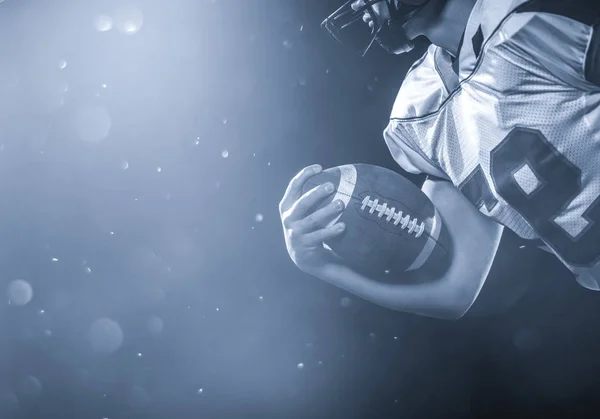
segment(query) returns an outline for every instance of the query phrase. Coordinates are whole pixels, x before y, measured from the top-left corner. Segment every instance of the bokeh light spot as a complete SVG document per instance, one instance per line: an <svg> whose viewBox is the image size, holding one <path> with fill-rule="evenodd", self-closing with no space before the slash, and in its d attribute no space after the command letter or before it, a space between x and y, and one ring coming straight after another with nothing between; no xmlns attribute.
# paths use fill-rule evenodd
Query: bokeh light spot
<svg viewBox="0 0 600 419"><path fill-rule="evenodd" d="M351 306L352 304L352 300L348 297L343 297L340 302L340 304L343 308L347 308Z"/></svg>
<svg viewBox="0 0 600 419"><path fill-rule="evenodd" d="M142 408L148 405L151 400L149 395L145 389L139 386L135 385L129 390L127 398L129 405L134 408Z"/></svg>
<svg viewBox="0 0 600 419"><path fill-rule="evenodd" d="M147 327L150 332L156 335L161 333L163 329L164 325L164 323L162 319L157 316L153 316L148 320L147 325Z"/></svg>
<svg viewBox="0 0 600 419"><path fill-rule="evenodd" d="M131 35L132 34L136 34L140 30L142 26L144 21L142 12L138 9L134 7L128 6L124 6L117 11L115 15L115 23L118 30L122 33Z"/></svg>
<svg viewBox="0 0 600 419"><path fill-rule="evenodd" d="M94 26L97 31L102 32L110 31L113 27L113 21L111 17L107 15L103 14L99 15L94 18Z"/></svg>
<svg viewBox="0 0 600 419"><path fill-rule="evenodd" d="M108 318L100 318L93 322L88 333L88 338L93 350L98 353L105 354L115 353L122 345L124 337L123 332L119 324L113 320Z"/></svg>
<svg viewBox="0 0 600 419"><path fill-rule="evenodd" d="M10 281L7 292L9 301L11 305L22 306L28 304L31 300L33 296L33 290L31 285L27 281L20 279Z"/></svg>

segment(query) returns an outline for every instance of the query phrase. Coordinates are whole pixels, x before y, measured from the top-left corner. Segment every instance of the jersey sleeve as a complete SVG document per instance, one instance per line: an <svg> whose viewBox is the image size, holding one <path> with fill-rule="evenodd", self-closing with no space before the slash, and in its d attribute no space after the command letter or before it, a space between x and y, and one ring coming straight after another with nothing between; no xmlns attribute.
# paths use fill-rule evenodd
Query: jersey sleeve
<svg viewBox="0 0 600 419"><path fill-rule="evenodd" d="M548 77L557 79L548 81L584 90L598 90L600 86L600 28L598 24L600 17L600 7L594 6L588 9L577 5L583 2L579 0L563 1L549 0L528 2L514 12L499 29L499 35L505 40L499 47L504 51L506 59L510 60L515 55L528 61L532 70L542 77L544 73L537 70L538 66L546 71Z"/></svg>
<svg viewBox="0 0 600 419"><path fill-rule="evenodd" d="M383 137L394 160L406 171L413 174L426 174L446 178L446 175L431 163L405 133L402 121L408 119L417 118L437 110L449 94L447 83L440 75L436 62L439 48L432 45L421 59L416 62L409 70L399 90L394 103L388 124L383 133Z"/></svg>

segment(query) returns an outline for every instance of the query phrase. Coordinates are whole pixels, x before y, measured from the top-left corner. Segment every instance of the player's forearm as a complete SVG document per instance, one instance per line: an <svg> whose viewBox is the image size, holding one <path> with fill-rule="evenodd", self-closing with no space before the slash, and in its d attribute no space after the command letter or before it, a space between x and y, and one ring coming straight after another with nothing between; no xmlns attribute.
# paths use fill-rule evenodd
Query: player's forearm
<svg viewBox="0 0 600 419"><path fill-rule="evenodd" d="M382 283L366 277L343 265L335 263L330 263L312 274L318 278L371 302L384 307L398 311L407 312L425 316L446 319L458 319L468 310L473 300L464 290L447 279L443 279L419 284L392 284Z"/></svg>

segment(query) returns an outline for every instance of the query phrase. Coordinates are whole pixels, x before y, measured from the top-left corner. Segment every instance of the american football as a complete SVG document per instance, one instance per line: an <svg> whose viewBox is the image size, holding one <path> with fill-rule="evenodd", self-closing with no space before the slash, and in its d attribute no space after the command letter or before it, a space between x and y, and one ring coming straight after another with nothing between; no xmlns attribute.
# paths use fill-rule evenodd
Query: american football
<svg viewBox="0 0 600 419"><path fill-rule="evenodd" d="M346 223L346 229L343 234L325 243L350 266L360 272L368 274L376 278L381 278L385 275L391 279L401 279L396 274L408 271L418 271L426 276L437 274L446 267L451 247L448 233L440 215L431 201L419 188L398 173L382 167L366 164L348 164L327 169L309 179L303 187L303 193L319 185L330 182L335 186L335 192L320 204L320 208L336 200L344 201L345 209L330 225L340 222Z"/></svg>

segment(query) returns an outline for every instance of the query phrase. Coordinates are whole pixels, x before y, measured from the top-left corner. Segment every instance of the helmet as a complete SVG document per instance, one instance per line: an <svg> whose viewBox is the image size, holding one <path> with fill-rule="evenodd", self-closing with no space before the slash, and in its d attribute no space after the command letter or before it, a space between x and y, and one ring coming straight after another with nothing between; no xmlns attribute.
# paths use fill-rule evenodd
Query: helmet
<svg viewBox="0 0 600 419"><path fill-rule="evenodd" d="M365 56L375 40L387 51L394 54L400 54L414 49L414 44L407 36L402 26L411 19L430 0L366 0L359 2L355 0L349 0L324 20L321 25L339 42L354 49L361 56ZM389 18L384 21L375 16L374 4L385 2L389 11ZM369 28L364 24L360 23L355 25L366 13L372 17L373 24Z"/></svg>

